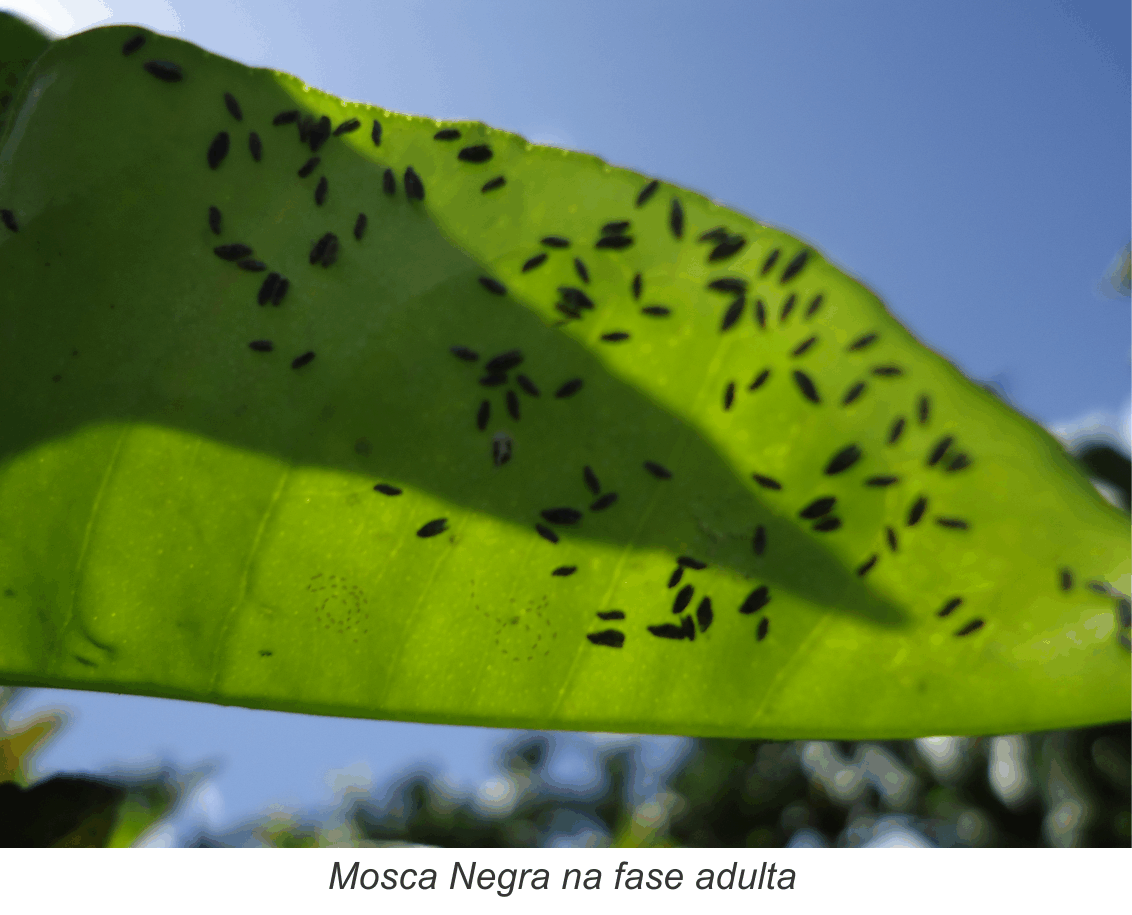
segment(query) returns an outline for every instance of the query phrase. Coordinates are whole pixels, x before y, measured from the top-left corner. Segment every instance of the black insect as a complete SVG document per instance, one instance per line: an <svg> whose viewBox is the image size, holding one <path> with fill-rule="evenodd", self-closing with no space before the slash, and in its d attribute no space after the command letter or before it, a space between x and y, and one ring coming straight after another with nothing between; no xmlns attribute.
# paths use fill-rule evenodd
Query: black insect
<svg viewBox="0 0 1132 915"><path fill-rule="evenodd" d="M321 159L317 155L309 158L297 172L299 178L304 178L309 176L320 163Z"/></svg>
<svg viewBox="0 0 1132 915"><path fill-rule="evenodd" d="M242 121L243 117L241 108L237 99L231 93L225 92L224 97L225 104L230 114L238 121Z"/></svg>
<svg viewBox="0 0 1132 915"><path fill-rule="evenodd" d="M530 396L535 397L540 397L540 390L528 376L521 374L516 376L516 381L522 390Z"/></svg>
<svg viewBox="0 0 1132 915"><path fill-rule="evenodd" d="M244 258L237 262L237 266L242 269L251 272L260 272L266 269L266 264L259 260L252 258Z"/></svg>
<svg viewBox="0 0 1132 915"><path fill-rule="evenodd" d="M249 150L255 162L261 161L262 155L262 142L257 132L252 131L249 135Z"/></svg>
<svg viewBox="0 0 1132 915"><path fill-rule="evenodd" d="M590 466L586 465L583 469L583 477L586 487L595 495L601 494L601 485L599 480Z"/></svg>
<svg viewBox="0 0 1132 915"><path fill-rule="evenodd" d="M209 227L214 234L220 235L222 230L222 215L220 210L214 206L209 206L208 223ZM11 212L6 210L2 213L7 214Z"/></svg>
<svg viewBox="0 0 1132 915"><path fill-rule="evenodd" d="M953 436L945 436L934 446L927 459L927 466L934 466L942 459L953 442Z"/></svg>
<svg viewBox="0 0 1132 915"><path fill-rule="evenodd" d="M673 624L665 624L647 627L648 631L655 636L675 640L695 640L695 627L690 616L685 616L680 627Z"/></svg>
<svg viewBox="0 0 1132 915"><path fill-rule="evenodd" d="M899 480L898 476L886 475L869 477L864 484L873 487L884 487L896 484Z"/></svg>
<svg viewBox="0 0 1132 915"><path fill-rule="evenodd" d="M963 597L954 597L946 602L937 612L936 615L941 618L947 617L963 603Z"/></svg>
<svg viewBox="0 0 1132 915"><path fill-rule="evenodd" d="M563 525L571 525L577 523L582 517L582 512L576 509L565 507L552 508L541 511L541 516L548 522L552 524Z"/></svg>
<svg viewBox="0 0 1132 915"><path fill-rule="evenodd" d="M724 277L709 282L707 288L727 294L734 294L739 295L744 294L747 290L747 281L740 278Z"/></svg>
<svg viewBox="0 0 1132 915"><path fill-rule="evenodd" d="M893 365L881 365L873 368L872 372L875 376L882 377L898 377L903 375L903 371L899 366Z"/></svg>
<svg viewBox="0 0 1132 915"><path fill-rule="evenodd" d="M522 266L522 272L527 272L538 267L546 261L548 256L544 251L529 258Z"/></svg>
<svg viewBox="0 0 1132 915"><path fill-rule="evenodd" d="M874 554L857 568L856 573L859 577L863 577L871 570L878 560L878 554Z"/></svg>
<svg viewBox="0 0 1132 915"><path fill-rule="evenodd" d="M603 334L601 337L602 341L614 343L624 341L630 339L630 334L622 331L616 331Z"/></svg>
<svg viewBox="0 0 1132 915"><path fill-rule="evenodd" d="M685 610L691 601L694 594L694 586L690 585L685 585L676 595L672 609L672 614L680 614Z"/></svg>
<svg viewBox="0 0 1132 915"><path fill-rule="evenodd" d="M618 500L618 494L615 492L609 492L602 495L592 503L589 507L591 511L601 511L613 505Z"/></svg>
<svg viewBox="0 0 1132 915"><path fill-rule="evenodd" d="M315 126L315 120L314 116L308 114L301 119L297 125L300 143L309 145L310 135Z"/></svg>
<svg viewBox="0 0 1132 915"><path fill-rule="evenodd" d="M713 248L708 257L708 262L714 262L728 258L732 256L742 249L747 243L746 239L741 236L736 235L732 235L721 241Z"/></svg>
<svg viewBox="0 0 1132 915"><path fill-rule="evenodd" d="M847 390L842 400L842 405L847 406L857 400L866 389L867 386L865 382L858 382Z"/></svg>
<svg viewBox="0 0 1132 915"><path fill-rule="evenodd" d="M183 79L183 72L181 67L177 64L173 62L162 60L149 60L142 67L153 76L163 81L171 83L178 82Z"/></svg>
<svg viewBox="0 0 1132 915"><path fill-rule="evenodd" d="M328 267L336 261L339 245L337 236L333 233L328 232L319 238L312 247L309 259L311 265L320 264L324 267Z"/></svg>
<svg viewBox="0 0 1132 915"><path fill-rule="evenodd" d="M559 538L556 532L542 524L536 524L535 528L538 534L546 540L556 545L559 541Z"/></svg>
<svg viewBox="0 0 1132 915"><path fill-rule="evenodd" d="M764 369L757 375L748 387L748 390L753 391L761 387L768 379L771 373L770 369Z"/></svg>
<svg viewBox="0 0 1132 915"><path fill-rule="evenodd" d="M576 394L583 386L583 380L579 378L575 378L568 381L561 385L555 393L555 398L569 398Z"/></svg>
<svg viewBox="0 0 1132 915"><path fill-rule="evenodd" d="M751 615L761 610L770 602L771 598L768 586L762 585L751 591L739 608L740 613L746 615Z"/></svg>
<svg viewBox="0 0 1132 915"><path fill-rule="evenodd" d="M492 445L493 462L496 467L502 466L509 462L512 456L513 445L513 441L510 436L502 432L498 432L493 436Z"/></svg>
<svg viewBox="0 0 1132 915"><path fill-rule="evenodd" d="M447 529L447 518L440 518L428 522L421 527L416 533L419 538L428 538L433 537L442 533Z"/></svg>
<svg viewBox="0 0 1132 915"><path fill-rule="evenodd" d="M366 230L368 223L368 219L365 213L359 213L354 226L353 233L356 240L361 240Z"/></svg>
<svg viewBox="0 0 1132 915"><path fill-rule="evenodd" d="M930 418L931 404L930 398L926 395L922 395L919 400L918 405L918 417L921 425L927 424Z"/></svg>
<svg viewBox="0 0 1132 915"><path fill-rule="evenodd" d="M670 589L675 587L679 584L683 577L684 571L682 567L678 566L673 572L668 580L667 587Z"/></svg>
<svg viewBox="0 0 1132 915"><path fill-rule="evenodd" d="M769 631L769 618L763 617L759 623L756 632L756 640L760 642L765 639Z"/></svg>
<svg viewBox="0 0 1132 915"><path fill-rule="evenodd" d="M506 401L508 412L512 418L517 421L520 420L520 404L517 394L511 390L506 391Z"/></svg>
<svg viewBox="0 0 1132 915"><path fill-rule="evenodd" d="M765 527L761 525L756 527L752 541L753 550L756 555L761 556L765 552L767 539Z"/></svg>
<svg viewBox="0 0 1132 915"><path fill-rule="evenodd" d="M496 295L506 295L506 287L501 283L490 277L483 276L479 278L480 284L488 291Z"/></svg>
<svg viewBox="0 0 1132 915"><path fill-rule="evenodd" d="M791 314L796 303L796 296L791 294L785 301L781 309L779 319L780 323L785 322L789 316Z"/></svg>
<svg viewBox="0 0 1132 915"><path fill-rule="evenodd" d="M125 42L122 47L122 55L129 56L137 51L145 44L146 37L140 34L132 37Z"/></svg>
<svg viewBox="0 0 1132 915"><path fill-rule="evenodd" d="M250 349L259 352L272 352L274 347L272 342L268 340L254 340L248 344Z"/></svg>
<svg viewBox="0 0 1132 915"><path fill-rule="evenodd" d="M886 530L887 542L891 551L896 553L898 550L898 539L895 530L891 527L887 527Z"/></svg>
<svg viewBox="0 0 1132 915"><path fill-rule="evenodd" d="M479 384L486 387L493 387L502 385L507 383L507 375L499 373L485 375L479 379Z"/></svg>
<svg viewBox="0 0 1132 915"><path fill-rule="evenodd" d="M981 629L984 625L984 621L980 619L975 619L968 623L954 634L958 637L963 637Z"/></svg>
<svg viewBox="0 0 1132 915"><path fill-rule="evenodd" d="M777 248L772 250L764 261L761 270L761 275L766 275L775 265L780 255L780 249Z"/></svg>
<svg viewBox="0 0 1132 915"><path fill-rule="evenodd" d="M968 522L962 519L950 517L937 517L935 520L938 525L946 528L960 530L968 530L969 526Z"/></svg>
<svg viewBox="0 0 1132 915"><path fill-rule="evenodd" d="M402 494L402 489L398 487L389 484L379 483L373 487L374 490L387 496L397 496Z"/></svg>
<svg viewBox="0 0 1132 915"><path fill-rule="evenodd" d="M477 428L481 431L485 430L490 419L490 401L486 400L482 400L477 412L476 422Z"/></svg>
<svg viewBox="0 0 1132 915"><path fill-rule="evenodd" d="M641 308L642 313L651 317L665 317L671 314L669 307L659 305L651 305Z"/></svg>
<svg viewBox="0 0 1132 915"><path fill-rule="evenodd" d="M300 114L298 110L289 110L278 114L272 119L273 126L280 126L296 122Z"/></svg>
<svg viewBox="0 0 1132 915"><path fill-rule="evenodd" d="M816 523L812 529L817 532L827 533L837 530L842 526L842 522L839 518L830 516L824 518Z"/></svg>
<svg viewBox="0 0 1132 915"><path fill-rule="evenodd" d="M452 128L445 128L435 132L433 139L440 141L449 141L458 139L461 137L461 133L458 129Z"/></svg>
<svg viewBox="0 0 1132 915"><path fill-rule="evenodd" d="M730 305L725 313L721 323L720 331L725 332L735 325L740 318L744 309L746 300L744 296L738 296Z"/></svg>
<svg viewBox="0 0 1132 915"><path fill-rule="evenodd" d="M670 479L672 475L671 471L658 463L651 461L646 461L642 464L648 472L659 479Z"/></svg>
<svg viewBox="0 0 1132 915"><path fill-rule="evenodd" d="M831 496L827 496L816 499L810 503L799 512L800 517L804 519L811 520L827 515L833 509L836 504L836 497Z"/></svg>
<svg viewBox="0 0 1132 915"><path fill-rule="evenodd" d="M411 166L406 168L404 175L404 184L406 196L410 199L420 200L423 201L425 197L425 190L422 180Z"/></svg>
<svg viewBox="0 0 1132 915"><path fill-rule="evenodd" d="M592 644L615 648L622 648L625 640L624 632L612 629L596 633L587 634L587 638Z"/></svg>
<svg viewBox="0 0 1132 915"><path fill-rule="evenodd" d="M0 212L0 220L10 231L15 232L19 231L17 222L14 213L9 209L2 209Z"/></svg>
<svg viewBox="0 0 1132 915"><path fill-rule="evenodd" d="M735 394L735 384L733 381L728 383L725 389L723 399L723 409L726 411L730 409L733 403Z"/></svg>
<svg viewBox="0 0 1132 915"><path fill-rule="evenodd" d="M696 619L701 633L705 632L713 622L714 616L710 597L704 597L698 606L696 612Z"/></svg>
<svg viewBox="0 0 1132 915"><path fill-rule="evenodd" d="M388 195L394 195L396 192L396 180L392 169L387 168L383 174L383 191Z"/></svg>
<svg viewBox="0 0 1132 915"><path fill-rule="evenodd" d="M318 264L326 253L326 249L331 245L331 232L327 232L324 236L317 240L310 248L310 261L311 265Z"/></svg>
<svg viewBox="0 0 1132 915"><path fill-rule="evenodd" d="M601 611L596 614L599 618L606 621L615 620L620 620L625 619L625 613L620 610L612 610L608 611Z"/></svg>
<svg viewBox="0 0 1132 915"><path fill-rule="evenodd" d="M795 370L793 373L794 380L799 390L805 398L816 404L821 404L820 396L812 380L809 375L799 370Z"/></svg>
<svg viewBox="0 0 1132 915"><path fill-rule="evenodd" d="M574 310L583 309L593 310L594 306L593 301L581 290L575 287L559 286L558 291L568 305Z"/></svg>
<svg viewBox="0 0 1132 915"><path fill-rule="evenodd" d="M284 277L277 282L272 298L272 305L276 307L280 305L289 288L289 280Z"/></svg>
<svg viewBox="0 0 1132 915"><path fill-rule="evenodd" d="M210 168L216 170L229 152L230 141L229 134L225 131L220 131L213 139L207 151L207 161Z"/></svg>
<svg viewBox="0 0 1132 915"><path fill-rule="evenodd" d="M962 470L969 466L971 462L969 457L964 453L960 453L953 458L948 464L946 468L947 472L952 472Z"/></svg>
<svg viewBox="0 0 1132 915"><path fill-rule="evenodd" d="M890 429L887 439L887 443L891 445L895 444L901 436L905 427L905 421L903 417L898 417L893 423Z"/></svg>
<svg viewBox="0 0 1132 915"><path fill-rule="evenodd" d="M1059 576L1060 586L1063 591L1068 591L1072 589L1073 585L1073 576L1071 570L1064 568L1060 571Z"/></svg>
<svg viewBox="0 0 1132 915"><path fill-rule="evenodd" d="M577 273L584 283L589 283L590 279L588 270L584 262L579 258L574 258L574 266Z"/></svg>
<svg viewBox="0 0 1132 915"><path fill-rule="evenodd" d="M802 342L792 351L792 355L795 357L803 356L817 341L817 336L812 336Z"/></svg>
<svg viewBox="0 0 1132 915"><path fill-rule="evenodd" d="M485 366L485 370L489 373L504 373L516 367L523 362L524 358L520 350L515 349L497 355L488 360Z"/></svg>
<svg viewBox="0 0 1132 915"><path fill-rule="evenodd" d="M928 505L928 501L926 497L922 496L918 498L909 511L906 521L907 526L912 526L918 523L922 518Z"/></svg>
<svg viewBox="0 0 1132 915"><path fill-rule="evenodd" d="M695 570L702 570L707 568L707 563L701 561L689 556L681 556L677 558L677 563L680 567Z"/></svg>
<svg viewBox="0 0 1132 915"><path fill-rule="evenodd" d="M481 193L486 193L499 188L505 185L506 181L505 176L499 176L486 182L481 188Z"/></svg>
<svg viewBox="0 0 1132 915"><path fill-rule="evenodd" d="M492 159L493 153L491 149L488 145L481 144L466 147L460 150L458 154L458 159L465 162L472 163L483 163Z"/></svg>
<svg viewBox="0 0 1132 915"><path fill-rule="evenodd" d="M671 204L669 218L669 227L674 237L678 240L682 239L684 228L684 214L682 206L678 199L673 198Z"/></svg>
<svg viewBox="0 0 1132 915"><path fill-rule="evenodd" d="M825 475L835 475L845 471L859 461L862 456L861 449L855 444L850 444L835 454L824 469Z"/></svg>
<svg viewBox="0 0 1132 915"><path fill-rule="evenodd" d="M382 138L382 125L376 120L374 120L371 132L371 138L374 146L380 146Z"/></svg>
<svg viewBox="0 0 1132 915"><path fill-rule="evenodd" d="M559 249L569 247L570 243L568 239L558 236L547 236L541 239L541 243L545 246Z"/></svg>
<svg viewBox="0 0 1132 915"><path fill-rule="evenodd" d="M635 239L631 236L625 235L609 235L601 238L595 243L595 248L601 249L622 250L633 245Z"/></svg>
<svg viewBox="0 0 1132 915"><path fill-rule="evenodd" d="M326 176L321 176L314 194L315 203L320 206L324 203L328 192L328 180Z"/></svg>
<svg viewBox="0 0 1132 915"><path fill-rule="evenodd" d="M761 299L757 299L755 307L755 318L761 329L766 329L766 307L764 301Z"/></svg>
<svg viewBox="0 0 1132 915"><path fill-rule="evenodd" d="M253 249L247 245L236 243L214 247L214 253L219 257L227 261L237 261L250 255L253 253Z"/></svg>
<svg viewBox="0 0 1132 915"><path fill-rule="evenodd" d="M554 569L551 574L558 577L567 577L573 575L577 570L577 566L561 566Z"/></svg>
<svg viewBox="0 0 1132 915"><path fill-rule="evenodd" d="M808 250L804 249L792 259L784 270L780 279L780 283L784 284L788 282L798 275L806 265L809 254Z"/></svg>
<svg viewBox="0 0 1132 915"><path fill-rule="evenodd" d="M639 193L636 199L636 205L639 209L652 198L659 186L659 181L654 179L645 185Z"/></svg>
<svg viewBox="0 0 1132 915"><path fill-rule="evenodd" d="M782 485L778 480L762 474L755 473L752 476L755 481L761 486L768 489L777 490L782 490Z"/></svg>
<svg viewBox="0 0 1132 915"><path fill-rule="evenodd" d="M361 122L356 118L351 118L338 125L333 131L332 136L338 137L356 130L360 128Z"/></svg>
<svg viewBox="0 0 1132 915"><path fill-rule="evenodd" d="M846 348L850 351L858 351L866 348L874 343L877 339L877 334L873 333L869 333L860 337Z"/></svg>
<svg viewBox="0 0 1132 915"><path fill-rule="evenodd" d="M294 359L291 364L292 369L298 369L303 367L310 363L314 358L316 354L312 351L307 351Z"/></svg>
<svg viewBox="0 0 1132 915"><path fill-rule="evenodd" d="M824 297L822 294L818 294L810 303L806 310L805 317L808 319L814 315L821 307L824 301Z"/></svg>
<svg viewBox="0 0 1132 915"><path fill-rule="evenodd" d="M328 116L321 116L314 127L309 131L307 143L312 152L316 152L325 142L331 136L331 122Z"/></svg>
<svg viewBox="0 0 1132 915"><path fill-rule="evenodd" d="M264 306L270 301L281 278L280 274L276 272L271 272L265 279L257 295L257 301L259 305Z"/></svg>

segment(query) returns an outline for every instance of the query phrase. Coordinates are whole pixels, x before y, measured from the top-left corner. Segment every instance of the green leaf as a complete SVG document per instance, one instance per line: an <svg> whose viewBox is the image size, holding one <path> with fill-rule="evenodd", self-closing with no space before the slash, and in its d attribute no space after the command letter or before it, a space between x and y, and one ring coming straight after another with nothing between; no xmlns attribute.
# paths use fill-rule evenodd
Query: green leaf
<svg viewBox="0 0 1132 915"><path fill-rule="evenodd" d="M0 338L6 341L0 419L0 679L326 714L506 726L764 736L885 737L1053 728L1128 716L1128 518L1104 502L1056 442L913 339L868 290L796 239L680 188L475 123L443 124L329 97L284 74L247 68L170 37L110 26L53 43L28 73L0 157L0 200L19 230L0 229ZM489 359L516 349L523 359L490 386ZM278 305L259 291L272 272L290 281ZM139 33L146 44L127 56L122 44ZM319 141L318 118L340 131Z"/></svg>

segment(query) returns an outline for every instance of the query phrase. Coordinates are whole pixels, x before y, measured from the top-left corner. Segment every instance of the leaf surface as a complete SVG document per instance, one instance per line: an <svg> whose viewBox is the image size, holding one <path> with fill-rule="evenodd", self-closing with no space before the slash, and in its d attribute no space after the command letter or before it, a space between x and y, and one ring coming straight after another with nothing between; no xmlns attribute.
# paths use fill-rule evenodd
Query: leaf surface
<svg viewBox="0 0 1132 915"><path fill-rule="evenodd" d="M897 737L1064 727L1128 715L1128 518L1102 500L1054 440L911 337L869 291L799 240L680 188L475 123L440 123L329 97L284 74L241 66L177 39L111 26L55 42L29 71L0 150L0 206L12 211L19 230L0 229L0 336L7 341L0 425L0 679L327 714L503 726L747 736ZM146 43L128 55L123 43L141 33Z"/></svg>

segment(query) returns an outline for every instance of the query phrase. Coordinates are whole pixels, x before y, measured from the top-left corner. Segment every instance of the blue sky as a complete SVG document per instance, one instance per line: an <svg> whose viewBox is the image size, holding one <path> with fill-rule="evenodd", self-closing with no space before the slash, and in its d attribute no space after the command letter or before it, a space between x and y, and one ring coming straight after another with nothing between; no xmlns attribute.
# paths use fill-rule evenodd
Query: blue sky
<svg viewBox="0 0 1132 915"><path fill-rule="evenodd" d="M432 117L482 120L539 141L579 149L698 191L805 238L876 291L911 330L978 380L995 384L1020 410L1065 433L1099 424L1128 437L1130 300L1099 292L1106 269L1130 239L1129 5L1125 0L949 0L945 2L727 2L482 0L421 3L339 0L0 0L0 9L16 10L61 34L112 22L138 22L252 65L286 70L333 94ZM483 778L498 732L321 719L124 697L36 691L22 705L65 704L73 710L74 726L42 757L45 768L82 769L164 754L182 765L221 761L213 786L213 815L226 822L275 801L314 802L329 796L323 772L366 763L378 781L404 763L431 761L463 781Z"/></svg>

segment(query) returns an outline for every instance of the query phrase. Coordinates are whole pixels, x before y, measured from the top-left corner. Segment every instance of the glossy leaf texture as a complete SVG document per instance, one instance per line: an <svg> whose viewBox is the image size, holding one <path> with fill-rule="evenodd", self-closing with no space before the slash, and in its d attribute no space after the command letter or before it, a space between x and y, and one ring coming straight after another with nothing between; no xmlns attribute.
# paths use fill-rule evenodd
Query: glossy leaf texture
<svg viewBox="0 0 1132 915"><path fill-rule="evenodd" d="M1054 440L912 338L869 291L799 240L683 189L475 123L443 123L331 98L282 73L244 67L167 36L110 26L55 42L32 66L0 149L0 206L12 211L18 230L0 229L0 336L5 340L0 425L0 681L158 695L314 713L484 725L740 736L897 737L1064 727L1128 716L1128 518L1100 498Z"/></svg>

